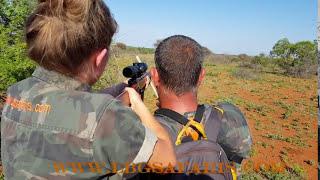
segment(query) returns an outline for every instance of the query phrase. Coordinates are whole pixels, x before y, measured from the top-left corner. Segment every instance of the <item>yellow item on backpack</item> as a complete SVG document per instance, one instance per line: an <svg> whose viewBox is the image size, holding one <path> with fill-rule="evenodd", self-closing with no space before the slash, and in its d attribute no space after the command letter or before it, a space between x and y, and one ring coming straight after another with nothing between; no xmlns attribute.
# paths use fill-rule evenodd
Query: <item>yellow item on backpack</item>
<svg viewBox="0 0 320 180"><path fill-rule="evenodd" d="M237 180L237 176L236 171L232 168L231 167L231 172L233 180Z"/></svg>
<svg viewBox="0 0 320 180"><path fill-rule="evenodd" d="M179 133L176 140L175 144L177 145L181 144L182 139L187 136L189 136L191 137L193 141L199 140L200 136L201 137L206 140L207 140L207 136L205 132L203 124L199 123L196 121L192 119L182 128L182 129Z"/></svg>

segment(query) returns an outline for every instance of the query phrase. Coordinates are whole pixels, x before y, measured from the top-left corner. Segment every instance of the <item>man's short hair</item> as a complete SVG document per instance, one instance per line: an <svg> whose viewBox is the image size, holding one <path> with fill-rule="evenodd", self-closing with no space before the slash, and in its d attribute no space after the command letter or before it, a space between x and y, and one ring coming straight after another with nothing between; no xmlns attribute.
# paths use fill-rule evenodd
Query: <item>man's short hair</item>
<svg viewBox="0 0 320 180"><path fill-rule="evenodd" d="M203 58L203 53L201 45L191 38L186 36L180 35L175 35L165 39L160 43L156 49L155 54L155 60L156 68L159 74L160 81L170 90L174 92L178 96L196 89L200 73L202 68Z"/></svg>

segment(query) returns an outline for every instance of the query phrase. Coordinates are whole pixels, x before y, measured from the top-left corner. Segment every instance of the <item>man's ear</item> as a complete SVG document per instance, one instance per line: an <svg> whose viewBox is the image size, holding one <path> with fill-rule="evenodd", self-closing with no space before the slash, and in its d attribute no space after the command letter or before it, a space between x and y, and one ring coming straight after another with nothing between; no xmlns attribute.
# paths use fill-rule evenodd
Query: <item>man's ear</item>
<svg viewBox="0 0 320 180"><path fill-rule="evenodd" d="M205 72L206 73L204 68L202 68L200 73L198 81L198 85L197 86L199 87L203 81L205 76Z"/></svg>
<svg viewBox="0 0 320 180"><path fill-rule="evenodd" d="M159 86L160 82L160 80L158 72L156 68L154 67L150 69L151 78L155 85L155 86Z"/></svg>
<svg viewBox="0 0 320 180"><path fill-rule="evenodd" d="M108 52L107 49L102 49L104 50L99 51L95 59L95 63L96 67L99 67L103 62L104 64L104 61L106 58Z"/></svg>

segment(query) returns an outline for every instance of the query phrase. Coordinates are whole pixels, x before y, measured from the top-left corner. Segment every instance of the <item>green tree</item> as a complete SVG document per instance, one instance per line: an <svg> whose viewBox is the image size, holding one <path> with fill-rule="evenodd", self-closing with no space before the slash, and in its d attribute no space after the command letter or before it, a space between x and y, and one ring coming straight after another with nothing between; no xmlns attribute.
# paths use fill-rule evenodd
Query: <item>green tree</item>
<svg viewBox="0 0 320 180"><path fill-rule="evenodd" d="M281 58L285 59L290 57L290 50L292 45L291 44L287 38L283 38L276 42L276 44L274 45L270 54L272 57Z"/></svg>
<svg viewBox="0 0 320 180"><path fill-rule="evenodd" d="M286 74L291 75L297 77L307 77L311 75L316 73L317 63L316 59L317 53L317 42L305 41L301 41L294 44L290 43L288 39L285 38L278 41L274 46L270 54L274 58L275 58L278 65L284 70Z"/></svg>
<svg viewBox="0 0 320 180"><path fill-rule="evenodd" d="M258 56L254 56L253 60L252 58L252 63L255 64L259 65L264 67L268 65L269 62L270 64L270 58L264 54L262 53L261 52Z"/></svg>
<svg viewBox="0 0 320 180"><path fill-rule="evenodd" d="M34 63L29 60L26 55L26 44L24 41L24 26L25 20L27 16L31 11L35 4L35 0L0 0L0 91L7 89L7 87L16 82L26 78L31 75L35 67Z"/></svg>

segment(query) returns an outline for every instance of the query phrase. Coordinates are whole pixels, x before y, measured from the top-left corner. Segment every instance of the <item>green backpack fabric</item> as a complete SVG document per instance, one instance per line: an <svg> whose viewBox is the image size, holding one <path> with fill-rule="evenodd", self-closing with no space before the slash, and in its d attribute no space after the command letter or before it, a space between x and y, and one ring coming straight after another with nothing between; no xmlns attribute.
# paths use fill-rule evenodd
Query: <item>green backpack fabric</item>
<svg viewBox="0 0 320 180"><path fill-rule="evenodd" d="M185 172L183 173L170 175L170 179L200 179L231 180L233 179L233 175L231 171L231 165L224 151L221 146L217 142L217 138L218 134L221 124L223 116L222 111L218 108L213 108L210 114L210 119L214 119L205 125L207 130L209 125L209 129L212 130L209 136L206 135L207 133L193 125L199 123L200 125L202 120L204 109L204 105L199 105L196 112L194 119L188 119L182 115L178 113L168 109L158 109L155 113L156 116L165 116L169 117L174 120L183 125L184 127L180 132L176 140L176 144L175 149L177 157L178 165L180 162L184 166L175 170L178 172ZM193 128L195 132L199 133L198 139L196 139L190 135L189 137L186 133L183 138L180 133L187 128ZM195 167L199 169L201 173L195 172ZM190 123L191 121L195 121L195 123ZM168 175L165 177L168 178ZM190 174L187 172L191 172Z"/></svg>

